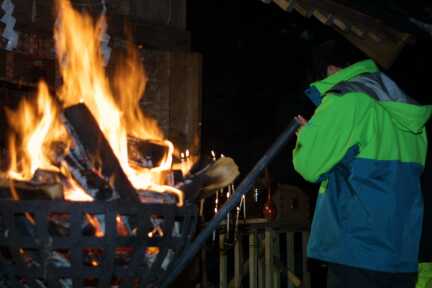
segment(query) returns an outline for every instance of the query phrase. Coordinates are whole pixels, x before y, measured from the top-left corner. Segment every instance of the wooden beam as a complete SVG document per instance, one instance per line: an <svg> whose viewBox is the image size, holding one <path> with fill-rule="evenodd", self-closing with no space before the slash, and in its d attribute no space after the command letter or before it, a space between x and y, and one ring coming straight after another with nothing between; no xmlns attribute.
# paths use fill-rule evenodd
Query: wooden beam
<svg viewBox="0 0 432 288"><path fill-rule="evenodd" d="M239 238L235 241L234 252L234 265L235 269L234 274L234 287L237 288L241 288L241 285L243 273L243 265L242 240L240 235Z"/></svg>
<svg viewBox="0 0 432 288"><path fill-rule="evenodd" d="M48 184L44 184L22 181L14 180L10 179L0 178L0 198L3 199L26 200L50 200L57 199L64 200L63 191L63 185L60 183Z"/></svg>
<svg viewBox="0 0 432 288"><path fill-rule="evenodd" d="M225 244L225 234L221 233L219 235L219 287L222 288L228 288L228 258L226 254L225 247L224 242Z"/></svg>
<svg viewBox="0 0 432 288"><path fill-rule="evenodd" d="M201 78L202 70L201 62L202 60L200 55L195 53L174 53L171 58L170 80L169 119L169 139L172 140L180 151L184 151L187 149L194 155L199 155L200 150L201 120Z"/></svg>
<svg viewBox="0 0 432 288"><path fill-rule="evenodd" d="M258 280L258 288L265 288L265 271L264 267L265 267L263 255L259 253L258 256ZM265 248L265 244L262 238L260 236L258 242L257 240L258 247L258 251L264 250Z"/></svg>
<svg viewBox="0 0 432 288"><path fill-rule="evenodd" d="M185 30L167 25L158 25L123 17L119 17L118 15L109 15L107 20L108 26L108 32L114 39L125 39L125 31L124 27L128 27L132 33L134 42L139 46L141 46L145 49L151 49L169 51L189 51L191 38L189 32Z"/></svg>
<svg viewBox="0 0 432 288"><path fill-rule="evenodd" d="M303 265L302 270L303 271L302 275L303 279L303 287L306 288L311 288L311 283L310 272L308 271L307 262L307 245L309 238L309 232L307 231L303 231L302 234L302 260Z"/></svg>
<svg viewBox="0 0 432 288"><path fill-rule="evenodd" d="M383 38L381 36L374 32L371 32L367 33L367 36L374 40L376 42L382 42L383 40Z"/></svg>
<svg viewBox="0 0 432 288"><path fill-rule="evenodd" d="M313 13L313 16L317 18L320 22L326 25L329 25L331 22L333 18L332 14L329 14L318 9L315 9Z"/></svg>
<svg viewBox="0 0 432 288"><path fill-rule="evenodd" d="M348 26L344 21L339 18L335 18L337 17L333 18L333 22L332 20L334 26L343 31L346 32L348 31Z"/></svg>
<svg viewBox="0 0 432 288"><path fill-rule="evenodd" d="M186 0L145 0L147 1L139 0L129 0L130 10L128 14L139 19L158 25L168 25L177 27L185 29L186 25Z"/></svg>
<svg viewBox="0 0 432 288"><path fill-rule="evenodd" d="M273 288L279 288L280 286L280 279L281 271L277 266L274 260L276 256L278 260L280 256L280 247L279 234L277 231L273 231L272 234L272 241L273 245L272 250L272 260L273 258L272 264L272 268L273 276L272 274L273 282Z"/></svg>
<svg viewBox="0 0 432 288"><path fill-rule="evenodd" d="M269 288L273 287L273 242L272 235L273 233L271 229L266 229L265 232L265 240L264 238L265 246L264 256L265 262L265 288Z"/></svg>
<svg viewBox="0 0 432 288"><path fill-rule="evenodd" d="M352 25L354 26L351 26L351 30L356 36L360 37L364 37L366 33L365 33L364 29L363 29L360 27L356 25Z"/></svg>
<svg viewBox="0 0 432 288"><path fill-rule="evenodd" d="M110 47L115 42L127 41L127 36L125 33L125 26L132 32L134 42L138 45L140 45L147 49L152 49L168 51L190 51L190 45L191 39L190 32L183 29L167 25L158 25L123 17L117 15L109 14L107 17L108 29L107 33L111 36ZM17 23L15 29L19 34L18 44L16 50L45 59L51 59L55 56L52 50L54 48L53 33L53 21L45 21L34 23L29 22ZM0 33L3 33L4 27L0 27Z"/></svg>
<svg viewBox="0 0 432 288"><path fill-rule="evenodd" d="M42 59L35 55L31 55L18 51L7 51L0 48L0 80L9 82L18 86L22 86L37 87L38 81L43 78L50 86L53 86L55 82L56 65L54 59Z"/></svg>
<svg viewBox="0 0 432 288"><path fill-rule="evenodd" d="M251 231L249 234L249 288L258 288L257 281L257 267L258 257L257 253L258 249L257 244L257 235L255 231Z"/></svg>
<svg viewBox="0 0 432 288"><path fill-rule="evenodd" d="M408 34L400 32L386 25L380 20L363 13L346 5L343 5L332 0L323 0L310 2L312 0L297 0L295 3L295 9L305 16L307 16L307 11L313 10L312 15L316 17L320 22L331 26L338 32L379 64L385 68L389 68L395 60L406 43L413 37ZM312 9L309 5L313 5Z"/></svg>
<svg viewBox="0 0 432 288"><path fill-rule="evenodd" d="M380 38L385 39L392 41L396 40L399 36L399 32L385 25L379 20L363 13L350 7L342 5L331 0L323 0L316 3L319 8L324 10L329 11L335 15L349 27L356 26L365 30L366 31L374 33L377 35L381 35Z"/></svg>
<svg viewBox="0 0 432 288"><path fill-rule="evenodd" d="M295 269L295 246L294 242L295 236L295 232L287 232L286 235L286 239L287 259L287 268L294 271Z"/></svg>
<svg viewBox="0 0 432 288"><path fill-rule="evenodd" d="M380 65L386 69L390 68L396 59L403 48L410 40L412 36L410 34L402 33L399 41L395 43L387 41L371 41L365 37L362 38L353 33L345 32L339 31L341 30L336 30L344 36L348 40L370 57Z"/></svg>
<svg viewBox="0 0 432 288"><path fill-rule="evenodd" d="M294 7L294 4L295 0L273 0L279 7L288 12L291 12Z"/></svg>
<svg viewBox="0 0 432 288"><path fill-rule="evenodd" d="M296 1L294 5L295 10L298 12L303 16L307 18L310 18L313 14L316 9L315 0L298 0L300 1Z"/></svg>
<svg viewBox="0 0 432 288"><path fill-rule="evenodd" d="M289 269L283 265L283 264L278 256L275 256L274 258L274 262L276 270L279 272L285 274L289 282L290 283L294 285L294 287L300 287L302 284L301 280ZM279 288L279 286L275 286L275 287Z"/></svg>

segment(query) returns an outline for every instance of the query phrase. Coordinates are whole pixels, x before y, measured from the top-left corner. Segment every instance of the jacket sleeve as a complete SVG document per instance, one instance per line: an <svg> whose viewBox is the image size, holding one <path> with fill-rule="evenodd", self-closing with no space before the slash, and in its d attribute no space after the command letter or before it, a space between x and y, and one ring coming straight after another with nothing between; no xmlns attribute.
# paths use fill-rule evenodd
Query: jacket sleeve
<svg viewBox="0 0 432 288"><path fill-rule="evenodd" d="M323 98L323 101L307 124L299 130L296 146L293 152L293 162L295 170L302 175L305 180L312 182L317 182L322 175L330 171L334 166L340 162L350 148L360 142L359 131L359 122L364 117L368 107L369 107L364 96L357 93L350 93L342 96L330 95Z"/></svg>

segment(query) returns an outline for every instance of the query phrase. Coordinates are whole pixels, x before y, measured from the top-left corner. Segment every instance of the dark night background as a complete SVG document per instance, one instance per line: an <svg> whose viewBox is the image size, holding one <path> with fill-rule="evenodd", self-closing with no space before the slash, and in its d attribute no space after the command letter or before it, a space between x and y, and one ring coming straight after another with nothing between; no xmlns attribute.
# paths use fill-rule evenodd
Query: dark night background
<svg viewBox="0 0 432 288"><path fill-rule="evenodd" d="M192 49L203 55L202 151L205 156L211 150L231 156L235 159L240 168L242 174L240 178L245 176L296 114L302 114L308 117L313 113L313 106L302 93L307 84L307 70L312 49L326 40L340 38L339 34L312 17L308 19L303 17L296 12L287 13L273 3L266 4L258 0L223 0L211 1L190 0L188 10L188 28L192 34ZM395 27L414 34L416 38L415 42L407 45L391 68L385 71L412 97L424 104L432 104L432 98L430 90L432 56L432 43L430 35L405 24L409 16L414 16L430 23L432 19L431 4L426 1L375 1L371 4L366 4L367 1L350 1L365 9L364 12L374 15ZM270 165L270 172L275 182L296 185L302 188L314 198L316 187L307 183L294 172L291 162L291 153L294 143L289 143ZM312 264L313 278L312 287L324 287L321 270ZM429 152L424 180L424 192L430 191L432 177L429 165L431 156ZM430 193L425 193L426 218L431 220L431 199Z"/></svg>
<svg viewBox="0 0 432 288"><path fill-rule="evenodd" d="M273 3L266 4L258 0L229 0L207 1L190 0L188 10L188 28L192 34L192 50L203 54L203 81L202 146L204 155L211 150L234 157L239 165L243 176L248 172L288 124L292 117L298 114L309 116L313 113L313 106L303 94L303 89L307 87L306 72L313 47L327 40L340 38L339 34L312 17L308 19L295 12L287 13ZM430 100L429 83L429 70L432 64L430 35L415 30L416 42L407 46L390 70L386 72L395 79L398 84L414 98L424 102ZM291 184L304 185L303 181L293 170L290 158L293 142L271 164L270 170L274 180ZM410 1L410 6L401 1L377 1L368 11L372 13L378 13L380 5L392 2L401 4L392 10L403 9L407 15L414 15L420 18L425 17L424 1ZM393 20L392 24L401 25L408 31L412 31L412 27L404 27L401 23ZM417 8L413 3L419 3ZM386 14L380 15L385 19Z"/></svg>

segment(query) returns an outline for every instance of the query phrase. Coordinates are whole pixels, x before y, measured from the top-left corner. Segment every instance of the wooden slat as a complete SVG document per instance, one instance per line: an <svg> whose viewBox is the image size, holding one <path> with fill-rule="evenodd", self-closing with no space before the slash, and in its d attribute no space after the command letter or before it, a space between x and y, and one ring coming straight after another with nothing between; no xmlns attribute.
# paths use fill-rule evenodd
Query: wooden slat
<svg viewBox="0 0 432 288"><path fill-rule="evenodd" d="M208 282L207 265L208 261L207 254L207 249L205 246L202 250L201 248L200 257L201 262L200 260L201 269L200 267L201 275L201 283L200 281L201 286L199 287L207 288L208 286Z"/></svg>
<svg viewBox="0 0 432 288"><path fill-rule="evenodd" d="M317 18L320 22L326 25L329 25L331 22L333 17L332 14L326 13L318 9L315 9L313 13L313 16Z"/></svg>
<svg viewBox="0 0 432 288"><path fill-rule="evenodd" d="M241 288L242 277L243 273L243 268L242 241L241 237L239 235L239 238L235 241L234 252L234 287L237 288Z"/></svg>
<svg viewBox="0 0 432 288"><path fill-rule="evenodd" d="M273 233L271 229L266 229L265 234L265 241L264 239L265 245L264 251L265 271L265 287L273 287L273 248L272 233Z"/></svg>
<svg viewBox="0 0 432 288"><path fill-rule="evenodd" d="M170 84L170 119L169 136L180 150L190 149L191 154L198 155L200 150L201 110L201 55L193 53L175 53L172 58Z"/></svg>
<svg viewBox="0 0 432 288"><path fill-rule="evenodd" d="M170 120L170 111L169 113L170 105L170 80L171 58L170 53L147 50L142 51L144 67L148 76L148 80L145 92L143 98L141 98L140 103L142 109L146 115L151 117L156 120L159 126L163 131L165 136L169 138Z"/></svg>
<svg viewBox="0 0 432 288"><path fill-rule="evenodd" d="M130 15L137 17L137 18L153 24L160 25L167 25L176 27L184 29L186 28L186 0L130 0Z"/></svg>
<svg viewBox="0 0 432 288"><path fill-rule="evenodd" d="M32 86L35 87L40 79L47 81L49 85L53 86L55 83L55 76L56 68L55 61L50 59L39 59L33 56L18 52L0 49L0 79L6 81L20 85Z"/></svg>
<svg viewBox="0 0 432 288"><path fill-rule="evenodd" d="M186 0L112 0L106 1L109 14L113 14L126 16L140 20L153 25L166 25L184 30L186 29ZM16 24L18 27L36 24L37 29L43 28L45 30L51 28L55 22L54 11L55 6L53 0L36 0L35 10L30 3L34 0L12 0L15 6L14 15L17 21ZM74 7L84 9L91 14L95 16L100 14L102 10L101 0L79 0L77 1L72 1Z"/></svg>
<svg viewBox="0 0 432 288"><path fill-rule="evenodd" d="M278 260L280 256L280 247L279 234L277 231L273 231L272 236L272 274L273 284L273 288L279 288L280 286L280 269L277 268L274 262L275 256Z"/></svg>
<svg viewBox="0 0 432 288"><path fill-rule="evenodd" d="M156 24L147 22L138 19L121 17L114 14L109 14L107 19L108 27L108 32L111 37L118 39L126 39L125 36L124 27L127 26L131 32L133 36L134 43L142 46L146 49L160 50L165 51L190 51L190 32L180 28L168 25Z"/></svg>
<svg viewBox="0 0 432 288"><path fill-rule="evenodd" d="M111 10L115 11L120 15L126 16L130 14L131 8L130 1L128 0L112 0L109 2L110 8Z"/></svg>
<svg viewBox="0 0 432 288"><path fill-rule="evenodd" d="M318 9L319 11L317 14L319 20L323 23L327 22L323 15L333 15L338 19L336 23L344 32L346 27L357 26L360 30L363 27L370 32L377 36L373 39L381 39L393 41L397 41L400 35L401 34L391 28L386 26L379 20L346 6L342 5L331 0L312 1L310 0L297 0L294 5L294 8L302 15L309 18L311 11L314 15ZM284 9L282 5L280 5Z"/></svg>
<svg viewBox="0 0 432 288"><path fill-rule="evenodd" d="M108 29L107 33L111 36L110 46L113 46L113 41L118 41L118 39L126 39L124 27L127 26L132 33L135 43L143 46L147 49L152 49L170 51L190 51L191 34L183 28L171 25L158 24L147 22L143 19L127 18L120 15L108 12L107 19ZM53 29L55 21L55 17L52 11L53 7L47 4L45 4L38 9L36 23L31 21L31 13L19 13L13 15L18 19L14 28L19 34L18 45L16 50L42 58L54 58L53 47L54 49L53 34ZM0 22L0 33L3 33L5 25ZM24 11L29 11L28 7L24 6ZM174 9L185 9L180 6ZM174 4L177 6L181 4Z"/></svg>
<svg viewBox="0 0 432 288"><path fill-rule="evenodd" d="M251 231L249 235L249 288L258 288L257 277L257 265L258 260L257 249L258 251L257 242L257 236L255 231Z"/></svg>
<svg viewBox="0 0 432 288"><path fill-rule="evenodd" d="M313 0L304 0L302 1L297 1L294 3L294 7L297 12L298 12L303 16L307 18L310 18L313 14L316 8L315 1Z"/></svg>
<svg viewBox="0 0 432 288"><path fill-rule="evenodd" d="M227 276L228 270L228 261L224 246L225 238L225 234L220 233L219 236L219 287L222 288L228 288L228 274Z"/></svg>
<svg viewBox="0 0 432 288"><path fill-rule="evenodd" d="M382 42L383 40L383 38L381 36L374 32L371 32L367 33L367 36L374 40L376 42Z"/></svg>
<svg viewBox="0 0 432 288"><path fill-rule="evenodd" d="M249 273L249 268L250 262L248 258L243 264L242 267L242 273L241 278L242 278L247 274ZM228 285L229 288L231 288L235 286L234 281L235 283L235 279L231 279L231 280ZM241 286L239 287L243 287L245 286Z"/></svg>
<svg viewBox="0 0 432 288"><path fill-rule="evenodd" d="M173 26L181 29L186 29L187 11L187 5L186 0L172 0L172 10L175 11L173 18L172 23Z"/></svg>
<svg viewBox="0 0 432 288"><path fill-rule="evenodd" d="M291 12L292 8L293 10L295 0L273 0L279 7L286 11Z"/></svg>
<svg viewBox="0 0 432 288"><path fill-rule="evenodd" d="M261 250L264 254L265 244L262 238L261 239L257 239L258 248L257 251L259 251L258 254L258 288L264 288L265 286L265 261L264 256L261 252L260 254ZM264 248L264 249L262 248L263 246Z"/></svg>
<svg viewBox="0 0 432 288"><path fill-rule="evenodd" d="M378 64L387 69L391 67L394 62L403 48L411 39L411 35L407 34L401 34L401 39L396 43L386 41L382 41L378 42L369 40L366 38L361 38L352 33L345 33L341 31L337 31L340 33L347 39L370 57L375 60Z"/></svg>
<svg viewBox="0 0 432 288"><path fill-rule="evenodd" d="M364 27L368 31L372 32L384 39L393 40L398 39L399 33L393 29L384 25L381 21L352 8L342 5L331 0L322 0L315 2L317 8L323 11L327 11L331 13L341 21L345 23L346 26L351 27L351 26ZM305 1L307 0L300 0Z"/></svg>
<svg viewBox="0 0 432 288"><path fill-rule="evenodd" d="M330 0L310 1L312 0L296 0L294 7L298 12L304 16L309 16L310 11L321 22L327 25L331 25L336 31L340 33L352 43L385 68L389 68L392 64L406 43L410 41L411 36L405 33L402 33L386 25L381 21L352 8ZM281 0L276 2L282 9L286 10L287 0Z"/></svg>
<svg viewBox="0 0 432 288"><path fill-rule="evenodd" d="M339 18L335 18L337 17L333 18L333 25L342 31L346 32L350 29L348 29L348 25L342 20Z"/></svg>
<svg viewBox="0 0 432 288"><path fill-rule="evenodd" d="M307 245L309 237L309 232L307 231L303 231L302 234L302 250L303 268L302 266L303 274L303 287L306 288L311 288L311 283L310 272L308 271L307 262L307 252L306 254L307 249Z"/></svg>
<svg viewBox="0 0 432 288"><path fill-rule="evenodd" d="M354 25L351 27L351 31L357 36L360 37L364 37L366 33L365 33L364 29L356 25Z"/></svg>
<svg viewBox="0 0 432 288"><path fill-rule="evenodd" d="M295 233L293 232L287 232L286 235L286 239L287 259L287 268L293 271L295 271L295 252L294 237ZM289 288L292 288L291 284L289 284Z"/></svg>

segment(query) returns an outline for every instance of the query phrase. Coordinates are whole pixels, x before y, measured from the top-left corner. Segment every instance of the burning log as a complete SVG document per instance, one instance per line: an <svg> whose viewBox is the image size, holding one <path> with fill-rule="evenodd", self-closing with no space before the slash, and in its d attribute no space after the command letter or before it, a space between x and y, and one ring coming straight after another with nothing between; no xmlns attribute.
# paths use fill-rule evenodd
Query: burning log
<svg viewBox="0 0 432 288"><path fill-rule="evenodd" d="M152 140L145 140L134 137L128 136L128 153L129 161L136 165L145 168L152 168L156 167L160 165L164 159L165 155L169 155L168 154L169 147L162 141Z"/></svg>
<svg viewBox="0 0 432 288"><path fill-rule="evenodd" d="M188 199L205 198L209 197L214 194L216 190L227 186L233 182L238 177L239 173L238 167L232 158L228 157L222 157L211 163L201 170L187 177L183 182L178 185L178 188L184 192Z"/></svg>
<svg viewBox="0 0 432 288"><path fill-rule="evenodd" d="M63 187L61 183L43 184L33 182L13 180L11 179L0 178L0 198L4 199L25 200L44 200L63 199Z"/></svg>
<svg viewBox="0 0 432 288"><path fill-rule="evenodd" d="M146 191L138 190L138 192L139 198L141 203L164 204L175 204L177 203L177 199L175 195L168 193L163 193L151 191Z"/></svg>
<svg viewBox="0 0 432 288"><path fill-rule="evenodd" d="M74 141L77 148L81 153L90 159L100 162L100 171L104 178L112 180L114 192L110 200L118 198L135 201L139 200L135 190L123 170L118 160L104 136L92 114L84 104L77 104L63 110L63 118L65 125ZM100 159L94 159L97 155Z"/></svg>
<svg viewBox="0 0 432 288"><path fill-rule="evenodd" d="M34 174L31 180L31 182L42 184L53 184L60 183L62 180L63 176L61 173L42 169L37 169Z"/></svg>
<svg viewBox="0 0 432 288"><path fill-rule="evenodd" d="M66 162L73 177L80 185L88 195L90 195L93 199L102 200L107 200L113 198L113 191L110 185L109 180L103 178L93 169L87 164L90 162L84 160L78 156L78 152L72 148L67 155L64 156L64 161Z"/></svg>

